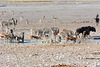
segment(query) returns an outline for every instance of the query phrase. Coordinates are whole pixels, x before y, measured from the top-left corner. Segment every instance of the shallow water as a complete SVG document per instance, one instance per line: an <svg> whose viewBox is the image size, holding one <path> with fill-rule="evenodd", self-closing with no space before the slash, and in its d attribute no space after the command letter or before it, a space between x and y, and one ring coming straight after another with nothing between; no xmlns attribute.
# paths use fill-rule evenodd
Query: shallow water
<svg viewBox="0 0 100 67"><path fill-rule="evenodd" d="M30 40L32 41L28 40L24 40L24 43L19 43L15 41L10 42L10 41L2 39L0 41L0 45L9 45L7 44L12 45L20 44L29 45L27 44L39 45L46 44L41 41L43 40ZM81 43L100 43L100 39L79 39L75 42L71 41L69 39L69 41L65 43L65 40L63 40L59 43L52 43L55 44L78 44L79 41L81 41ZM48 44L50 43L45 43Z"/></svg>

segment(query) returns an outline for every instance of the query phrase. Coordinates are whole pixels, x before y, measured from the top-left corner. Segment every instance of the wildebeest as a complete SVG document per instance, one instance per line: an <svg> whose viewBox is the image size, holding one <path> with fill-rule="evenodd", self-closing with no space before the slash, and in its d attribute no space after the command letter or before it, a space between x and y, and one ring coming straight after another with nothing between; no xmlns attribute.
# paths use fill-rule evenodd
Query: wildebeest
<svg viewBox="0 0 100 67"><path fill-rule="evenodd" d="M82 33L82 35L84 38L87 32L88 36L90 33L90 31L96 32L96 29L95 28L90 26L85 26L87 27L83 27L76 29L76 35L80 35L78 34ZM84 33L84 34L83 35L83 33Z"/></svg>

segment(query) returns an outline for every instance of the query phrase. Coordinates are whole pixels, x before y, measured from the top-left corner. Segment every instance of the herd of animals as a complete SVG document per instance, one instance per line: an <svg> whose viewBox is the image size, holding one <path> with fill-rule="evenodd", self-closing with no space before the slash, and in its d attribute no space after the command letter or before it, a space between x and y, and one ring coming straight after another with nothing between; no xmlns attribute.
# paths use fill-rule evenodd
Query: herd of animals
<svg viewBox="0 0 100 67"><path fill-rule="evenodd" d="M64 29L60 32L59 33L60 29L55 27L49 28L39 29L33 32L35 33L31 34L29 38L30 38L30 42L32 39L36 39L38 42L39 39L42 40L43 43L59 43L63 40L65 40L65 43L69 41L70 40L74 42L75 43L78 38L84 38L84 39L89 37L87 36L89 36L91 31L93 32L97 32L96 31L95 27L89 26L84 26L86 27L82 27L75 30L77 31L73 32L74 31ZM17 42L24 42L24 31L21 36L14 35L14 32L13 34L14 29L10 29L10 32L5 34L3 33L0 34L1 39L2 38L9 39L10 41L17 40ZM7 23L2 22L2 30L5 25L8 29L8 25L14 25L14 26L17 25L17 21L15 20L13 19L15 18L10 19L14 22L12 24L12 22L9 24L6 22ZM80 37L80 34L82 34L82 36Z"/></svg>
<svg viewBox="0 0 100 67"><path fill-rule="evenodd" d="M60 32L59 33L59 28L53 27L51 29L47 28L42 29L44 30L39 30L35 31L35 34L38 36L31 35L30 37L31 39L34 38L38 40L39 39L43 39L45 41L44 39L47 39L45 40L50 39L51 43L58 43L62 41L63 40L65 40L65 44L66 43L70 40L75 42L73 43L75 43L77 39L81 38L84 39L88 38L88 35L89 37L91 30L92 32L96 32L96 31L95 27L89 26L84 26L86 27L82 27L77 29L76 30L75 34L73 31L64 29ZM80 34L82 34L82 35L80 38Z"/></svg>
<svg viewBox="0 0 100 67"><path fill-rule="evenodd" d="M77 31L73 32L74 31L64 29L60 32L59 33L60 29L55 27L49 28L40 29L33 32L36 32L32 34L31 34L29 38L30 38L30 42L34 37L34 39L39 40L39 39L43 41L43 43L48 43L46 42L53 43L58 43L62 41L63 40L65 40L65 43L69 41L70 40L76 42L77 39L80 38L80 34L82 34L81 38L88 38L88 34L89 36L91 31L93 32L97 32L96 31L95 27L89 26L84 26L86 27L82 27L75 30ZM24 33L23 31L21 36L19 36L14 34L13 32L15 29L16 24L17 26L17 20L13 18L12 18L7 21L5 21L1 22L1 25L2 31L5 30L6 30L6 33L0 33L0 37L3 38L11 40L9 41L17 40L17 42L24 42ZM59 19L54 17L53 17L54 20ZM42 20L41 21L45 18L45 17L46 16L42 17ZM10 27L11 25L11 29Z"/></svg>

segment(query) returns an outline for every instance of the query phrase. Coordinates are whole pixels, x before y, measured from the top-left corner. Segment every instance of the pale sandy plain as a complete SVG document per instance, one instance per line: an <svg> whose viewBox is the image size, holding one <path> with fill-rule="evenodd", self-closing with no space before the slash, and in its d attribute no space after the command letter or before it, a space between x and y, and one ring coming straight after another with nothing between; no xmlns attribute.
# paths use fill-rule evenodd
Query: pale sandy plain
<svg viewBox="0 0 100 67"><path fill-rule="evenodd" d="M39 29L46 28L57 27L60 29L60 33L62 29L66 29L71 30L75 32L76 29L79 28L83 26L93 26L95 27L97 31L94 33L95 32L91 32L91 36L100 36L100 23L99 26L96 26L94 18L95 18L97 14L100 14L100 2L55 2L41 2L43 3L33 2L2 2L1 0L0 5L0 22L1 22L8 19L13 17L18 20L18 26L17 24L15 33L25 32L25 39L29 39L30 33L30 29ZM65 44L59 45L60 44L52 45L44 44L40 45L36 44L37 45L31 44L23 44L7 45L1 45L0 48L0 67L44 67L48 66L49 67L53 65L64 64L69 65L73 65L77 67L84 67L85 65L89 67L100 67L100 44L91 44L87 43L89 44L75 44L69 45ZM44 16L45 16L45 19L41 22L38 21ZM55 21L53 20L53 16L59 18ZM23 20L20 24L20 17L23 17ZM84 22L82 21L89 21L89 23L81 23L79 22ZM27 25L25 21L26 21L28 18L29 22ZM14 11L14 16L10 11L10 10ZM4 14L2 16L2 12L3 10Z"/></svg>

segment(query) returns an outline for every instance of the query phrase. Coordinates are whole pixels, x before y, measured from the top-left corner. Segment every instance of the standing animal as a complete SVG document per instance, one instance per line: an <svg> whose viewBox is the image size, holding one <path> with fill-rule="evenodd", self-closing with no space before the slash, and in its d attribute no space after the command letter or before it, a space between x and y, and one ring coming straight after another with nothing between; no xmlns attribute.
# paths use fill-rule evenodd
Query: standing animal
<svg viewBox="0 0 100 67"><path fill-rule="evenodd" d="M80 38L79 34L82 33L83 38L84 36L83 32L86 31L86 32L89 31L90 32L91 31L96 32L96 29L95 28L90 26L85 26L87 27L83 27L76 29L76 36L77 34ZM89 32L89 34L90 34L90 33Z"/></svg>
<svg viewBox="0 0 100 67"><path fill-rule="evenodd" d="M43 21L45 18L45 16L43 16L42 19Z"/></svg>
<svg viewBox="0 0 100 67"><path fill-rule="evenodd" d="M7 28L8 29L12 24L14 27L14 29L17 24L17 20L14 20L14 18L12 18L7 21L5 21L1 22L2 27L2 31L6 26ZM11 21L12 21L12 22L11 23Z"/></svg>
<svg viewBox="0 0 100 67"><path fill-rule="evenodd" d="M66 36L73 36L74 34L75 33L71 30L69 30L63 29L62 31L65 35Z"/></svg>
<svg viewBox="0 0 100 67"><path fill-rule="evenodd" d="M52 32L52 37L53 37L55 38L51 40L55 40L56 43L58 32L59 34L59 28L55 27L53 27L51 28Z"/></svg>
<svg viewBox="0 0 100 67"><path fill-rule="evenodd" d="M65 37L72 37L74 34L75 33L71 30L69 30L63 29L61 33L60 34L62 39L65 39Z"/></svg>
<svg viewBox="0 0 100 67"><path fill-rule="evenodd" d="M8 38L8 35L1 33L0 36L0 38Z"/></svg>
<svg viewBox="0 0 100 67"><path fill-rule="evenodd" d="M98 26L99 22L99 13L98 15L97 13L96 18L94 18L96 22L96 26Z"/></svg>
<svg viewBox="0 0 100 67"><path fill-rule="evenodd" d="M36 39L37 43L40 38L41 40L41 37L39 36L32 35L30 36L30 40L31 42L32 38Z"/></svg>
<svg viewBox="0 0 100 67"><path fill-rule="evenodd" d="M30 38L30 39L34 38L38 40L39 39L41 39L40 36L31 35Z"/></svg>
<svg viewBox="0 0 100 67"><path fill-rule="evenodd" d="M68 37L65 37L66 42L69 40L76 42L77 38L77 35L76 35L72 37L66 36Z"/></svg>
<svg viewBox="0 0 100 67"><path fill-rule="evenodd" d="M20 43L24 43L24 32L20 33L23 35L19 36L13 36L16 37L17 42Z"/></svg>
<svg viewBox="0 0 100 67"><path fill-rule="evenodd" d="M77 34L80 38L79 34L82 33L83 36L83 32L87 30L88 29L90 30L88 31L92 31L96 32L96 29L95 28L90 26L85 26L87 27L83 27L76 29L76 36Z"/></svg>
<svg viewBox="0 0 100 67"><path fill-rule="evenodd" d="M50 44L51 43L51 39L52 31L50 28L44 28L43 31L43 43L47 43Z"/></svg>
<svg viewBox="0 0 100 67"><path fill-rule="evenodd" d="M40 36L42 37L43 35L43 30L41 29L39 29L35 31L35 35Z"/></svg>
<svg viewBox="0 0 100 67"><path fill-rule="evenodd" d="M44 16L39 20L39 22L43 22L41 21L45 19L45 16Z"/></svg>
<svg viewBox="0 0 100 67"><path fill-rule="evenodd" d="M58 18L57 17L53 17L53 19L55 22Z"/></svg>
<svg viewBox="0 0 100 67"><path fill-rule="evenodd" d="M83 36L84 38L88 37L89 34L90 36L90 31L95 32L96 32L96 29L93 27L91 27L89 28L83 32Z"/></svg>

